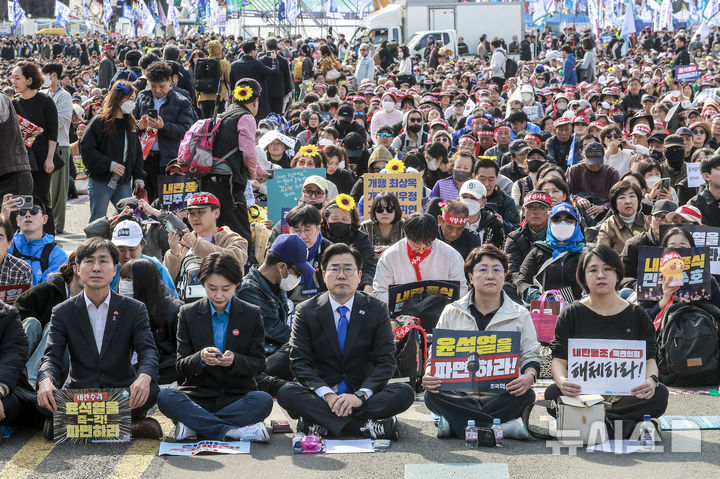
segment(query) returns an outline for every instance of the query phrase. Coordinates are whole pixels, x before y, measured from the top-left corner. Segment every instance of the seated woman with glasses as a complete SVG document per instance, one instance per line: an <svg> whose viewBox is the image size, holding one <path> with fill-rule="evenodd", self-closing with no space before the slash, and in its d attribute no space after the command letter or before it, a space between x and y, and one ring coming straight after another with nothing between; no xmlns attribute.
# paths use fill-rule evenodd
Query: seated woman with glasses
<svg viewBox="0 0 720 479"><path fill-rule="evenodd" d="M560 312L555 328L555 337L551 343L552 355L552 373L555 383L545 390L545 400L556 400L560 395L574 397L584 393L581 386L572 382L568 377L568 340L576 338L618 340L641 340L646 342L646 354L645 379L642 384L632 389L630 396L612 396L604 398L613 405L605 414L608 437L613 438L617 432L623 438L629 438L637 424L648 414L655 420L665 412L668 401L669 390L659 382L656 360L657 345L652 321L641 306L632 304L620 297L616 292L622 278L623 267L619 255L608 246L600 244L586 249L579 258L576 273L576 280L588 294L585 298L566 307ZM548 411L555 416L555 409Z"/></svg>
<svg viewBox="0 0 720 479"><path fill-rule="evenodd" d="M478 427L490 427L496 417L502 422L504 436L508 438L525 439L530 437L521 417L524 408L535 401L535 394L532 388L540 369L540 345L528 310L513 301L503 290L508 264L508 257L494 245L485 244L471 251L464 264L464 272L471 286L467 295L445 307L437 324L436 329L467 331L503 331L520 333L520 360L518 376L507 384L505 390L491 393L483 392L466 393L453 391L440 391L442 380L431 375L432 370L428 368L422 382L425 389L425 403L432 412L440 416L437 434L439 438L452 436L463 438L468 420L474 420Z"/></svg>
<svg viewBox="0 0 720 479"><path fill-rule="evenodd" d="M367 234L377 259L389 247L404 237L403 228L405 222L402 217L402 213L399 202L395 195L390 192L381 192L373 201L371 208L370 219L363 222L360 226L361 230Z"/></svg>

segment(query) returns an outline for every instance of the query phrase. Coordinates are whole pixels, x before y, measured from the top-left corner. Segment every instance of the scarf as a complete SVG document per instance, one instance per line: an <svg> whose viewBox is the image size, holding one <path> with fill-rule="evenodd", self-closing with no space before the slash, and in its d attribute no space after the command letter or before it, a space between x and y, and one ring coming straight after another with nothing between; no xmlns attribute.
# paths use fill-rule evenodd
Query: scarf
<svg viewBox="0 0 720 479"><path fill-rule="evenodd" d="M408 243L406 246L408 254L411 264L415 270L417 281L422 281L420 270L420 263L432 252L432 248L427 250L421 254L418 254L412 250Z"/></svg>
<svg viewBox="0 0 720 479"><path fill-rule="evenodd" d="M553 235L550 227L548 226L546 234L546 244L553 249L552 257L555 258L563 252L580 252L584 249L585 245L583 241L584 237L579 224L577 222L575 230L572 236L561 244Z"/></svg>
<svg viewBox="0 0 720 479"><path fill-rule="evenodd" d="M314 296L318 291L317 285L315 284L314 275L307 275L303 274L301 285L301 294L304 296ZM317 241L308 251L307 261L315 267L316 272L318 271L318 267L316 263L316 257L323 239L322 233L319 232Z"/></svg>

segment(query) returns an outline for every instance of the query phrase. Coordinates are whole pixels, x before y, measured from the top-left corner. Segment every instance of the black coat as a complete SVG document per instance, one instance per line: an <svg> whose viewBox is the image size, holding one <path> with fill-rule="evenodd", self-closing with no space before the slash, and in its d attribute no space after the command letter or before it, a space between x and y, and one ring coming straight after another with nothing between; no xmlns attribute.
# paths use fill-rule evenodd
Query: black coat
<svg viewBox="0 0 720 479"><path fill-rule="evenodd" d="M49 323L51 316L52 309L59 304L68 299L67 283L63 279L61 275L55 275L48 281L40 283L24 292L18 296L13 306L17 309L22 319L33 318L39 320L43 327Z"/></svg>
<svg viewBox="0 0 720 479"><path fill-rule="evenodd" d="M643 246L649 246L656 247L660 245L653 239L650 231L646 231L626 241L621 255L624 271L624 277L622 281L622 286L634 288L637 279L638 269L638 260L639 248Z"/></svg>
<svg viewBox="0 0 720 479"><path fill-rule="evenodd" d="M106 183L110 180L113 174L110 168L113 161L125 165L125 172L118 182L122 184L128 183L135 179L143 179L146 175L143 169L143 163L142 148L139 140L138 131L127 131L124 127L122 120L116 120L115 135L107 136L104 132L104 122L101 116L97 114L88 124L85 135L79 144L83 162L91 178ZM123 135L127 136L127 155L123 156L125 142Z"/></svg>
<svg viewBox="0 0 720 479"><path fill-rule="evenodd" d="M329 233L325 227L322 231L323 238L328 240L333 243L344 243L354 247L361 255L363 263L361 281L359 287L361 288L366 285L372 285L376 267L377 261L374 253L374 249L366 233L359 230L354 230L346 237L341 239L333 238Z"/></svg>
<svg viewBox="0 0 720 479"><path fill-rule="evenodd" d="M184 302L166 295L163 299L165 305L164 314L160 321L156 324L150 324L154 340L158 351L159 367L159 384L168 384L174 382L177 377L176 363L177 355L177 327L179 311Z"/></svg>
<svg viewBox="0 0 720 479"><path fill-rule="evenodd" d="M202 398L234 397L236 399L251 391L257 390L255 376L264 371L265 367L264 332L260 308L233 297L230 307L230 317L228 322L225 349L234 352L235 359L231 367L203 367L199 352L206 347L215 347L209 299L205 298L183 306L179 313L177 337L177 357L176 364L178 375L179 389L191 397Z"/></svg>
<svg viewBox="0 0 720 479"><path fill-rule="evenodd" d="M572 143L572 136L569 141L565 143L560 143L555 135L554 135L546 141L546 149L549 162L554 163L561 167L564 171L568 168L567 163L567 159ZM581 151L582 141L575 141L575 154L576 164L581 160Z"/></svg>
<svg viewBox="0 0 720 479"><path fill-rule="evenodd" d="M0 303L0 382L8 387L11 392L18 387L26 386L28 389L25 364L28 358L28 342L18 313L16 309L4 303Z"/></svg>
<svg viewBox="0 0 720 479"><path fill-rule="evenodd" d="M512 283L517 287L517 282L519 278L520 267L527 256L533 247L534 240L529 226L525 224L518 229L508 234L505 243L504 250L508 258L508 272L506 281Z"/></svg>
<svg viewBox="0 0 720 479"><path fill-rule="evenodd" d="M471 251L483 243L482 237L476 232L465 228L459 237L455 241L447 244L453 247L465 260ZM443 237L441 229L438 226L438 239L448 243Z"/></svg>
<svg viewBox="0 0 720 479"><path fill-rule="evenodd" d="M244 55L231 64L230 75L230 85L234 86L237 81L243 78L250 78L256 80L260 85L262 89L260 96L260 103L256 117L259 120L266 118L269 113L269 82L276 78L278 70L278 63L277 58L273 63L273 67L267 67L264 63L249 55Z"/></svg>
<svg viewBox="0 0 720 479"><path fill-rule="evenodd" d="M290 71L290 67L287 59L279 54L276 56L278 67L276 73L268 76L268 95L271 97L283 97L288 93L294 89L294 85ZM266 52L258 56L258 58L263 64L269 68L273 68L273 61Z"/></svg>
<svg viewBox="0 0 720 479"><path fill-rule="evenodd" d="M552 257L553 250L548 246L538 241L523 262L520 269L520 274L517 284L518 295L524 299L525 291L532 287L536 287L533 280L537 279L541 286L543 292L552 289L569 288L572 292L574 299L580 299L582 295L582 288L576 279L576 273L580 252L570 253L550 264L538 275L538 271L545 261ZM565 298L569 301L573 298Z"/></svg>

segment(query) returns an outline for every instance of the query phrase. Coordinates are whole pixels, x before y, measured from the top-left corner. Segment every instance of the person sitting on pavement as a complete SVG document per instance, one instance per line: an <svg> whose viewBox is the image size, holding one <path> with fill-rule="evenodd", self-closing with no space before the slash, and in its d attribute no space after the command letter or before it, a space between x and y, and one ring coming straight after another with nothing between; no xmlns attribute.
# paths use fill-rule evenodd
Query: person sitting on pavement
<svg viewBox="0 0 720 479"><path fill-rule="evenodd" d="M465 227L468 221L469 212L468 208L462 201L456 200L449 200L442 208L442 214L437 217L438 221L438 238L454 248L460 254L462 258L466 258L471 251L482 244L482 237L476 232Z"/></svg>
<svg viewBox="0 0 720 479"><path fill-rule="evenodd" d="M226 253L212 253L203 259L197 276L207 293L207 297L182 307L179 314L177 338L177 365L179 389L162 389L158 397L158 406L161 412L176 423L175 441L199 437L215 440L237 440L269 442L269 435L262 421L270 414L273 406L273 399L267 392L258 391L255 377L263 371L265 363L263 320L259 307L238 299L234 294L242 279L242 268L234 255Z"/></svg>
<svg viewBox="0 0 720 479"><path fill-rule="evenodd" d="M396 416L409 408L414 402L414 392L407 383L387 383L395 371L395 345L387 307L380 301L357 290L361 280L362 260L360 253L352 247L341 242L329 247L322 257L322 269L328 291L311 298L298 307L293 323L291 338L291 368L298 382L285 384L278 393L278 404L289 412L291 417L298 418L297 430L306 434L313 432L322 436L329 433L333 436L363 435L376 439L398 439L398 422Z"/></svg>
<svg viewBox="0 0 720 479"><path fill-rule="evenodd" d="M403 229L405 237L386 250L378 261L373 284L373 296L388 304L388 293L390 285L398 285L430 280L459 281L461 296L467 292L467 285L462 273L463 258L453 247L437 238L437 219L428 214L414 213L407 217Z"/></svg>
<svg viewBox="0 0 720 479"><path fill-rule="evenodd" d="M315 207L318 211L322 209L325 203L328 199L328 184L326 179L317 175L311 175L304 180L301 196L298 201L298 205L307 204ZM272 227L272 220L266 220L266 226L273 229L267 243L272 244L277 236L282 235L282 225L280 221Z"/></svg>
<svg viewBox="0 0 720 479"><path fill-rule="evenodd" d="M507 331L520 333L520 343L519 376L507 384L505 391L489 393L463 393L452 391L440 391L443 379L433 376L429 366L422 381L425 392L425 405L434 413L440 416L437 437L465 437L465 427L471 418L478 427L490 427L496 417L501 420L504 438L527 439L529 434L521 418L524 408L535 401L535 392L531 389L538 377L541 362L540 347L534 326L527 309L513 301L503 290L508 264L508 257L493 245L485 244L469 253L464 265L464 271L471 286L470 292L458 300L446 306L441 315L436 328L445 330L476 331Z"/></svg>
<svg viewBox="0 0 720 479"><path fill-rule="evenodd" d="M5 218L9 218L12 212L18 211L16 219L19 229L14 235L10 246L6 252L29 263L32 269L32 285L34 286L49 279L51 274L56 273L61 265L67 263L67 255L60 246L55 243L53 236L43 232L44 225L48 220L48 216L45 212L45 205L39 197L33 196L33 205L24 205L21 210L18 206L24 201L20 196L7 195L3 198L2 213Z"/></svg>
<svg viewBox="0 0 720 479"><path fill-rule="evenodd" d="M497 184L499 176L499 167L497 162L490 159L480 159L475 165L473 172L474 178L482 183L486 189L486 205L495 212L498 219L503 225L506 234L517 228L520 222L520 218L518 212L517 207L511 197L502 190ZM499 249L502 245L502 240Z"/></svg>
<svg viewBox="0 0 720 479"><path fill-rule="evenodd" d="M25 261L7 253L13 239L13 228L8 218L4 216L0 216L0 286L16 286L25 285L28 287L33 283L33 274L32 267Z"/></svg>
<svg viewBox="0 0 720 479"><path fill-rule="evenodd" d="M132 437L161 439L163 430L157 420L145 417L147 412L155 403L158 392L158 355L149 325L147 310L143 304L133 299L116 294L109 288L119 260L118 248L107 239L92 238L83 242L76 250L75 270L84 286L83 292L53 308L45 352L38 375L37 403L46 417L43 435L51 441L53 437L53 422L50 415L58 410L54 392L57 388L72 389L128 388L130 393L129 403L132 417ZM68 378L62 383L65 349L69 350L70 365ZM133 352L137 353L137 366L132 365Z"/></svg>

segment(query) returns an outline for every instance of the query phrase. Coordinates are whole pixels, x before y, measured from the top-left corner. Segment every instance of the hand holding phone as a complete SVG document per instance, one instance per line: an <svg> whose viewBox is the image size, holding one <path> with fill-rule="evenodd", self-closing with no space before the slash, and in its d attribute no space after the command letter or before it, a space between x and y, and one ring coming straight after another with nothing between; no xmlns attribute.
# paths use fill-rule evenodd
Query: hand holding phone
<svg viewBox="0 0 720 479"><path fill-rule="evenodd" d="M670 178L661 178L661 189L668 190L670 189Z"/></svg>
<svg viewBox="0 0 720 479"><path fill-rule="evenodd" d="M158 113L157 109L149 109L148 111L148 115L150 118L157 119L158 115Z"/></svg>

